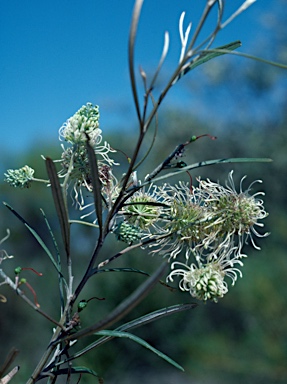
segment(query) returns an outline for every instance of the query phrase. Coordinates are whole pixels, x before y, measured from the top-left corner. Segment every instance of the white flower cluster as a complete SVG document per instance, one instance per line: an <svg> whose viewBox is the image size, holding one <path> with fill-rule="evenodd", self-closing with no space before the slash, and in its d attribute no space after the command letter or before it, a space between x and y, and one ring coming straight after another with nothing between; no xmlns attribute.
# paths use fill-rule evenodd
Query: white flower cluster
<svg viewBox="0 0 287 384"><path fill-rule="evenodd" d="M99 128L99 108L96 104L94 107L92 103L88 103L83 106L70 118L63 125L59 130L59 136L60 140L64 139L66 141L72 144L80 144L85 143L88 137L93 143L93 145L99 144L101 141L101 136L100 136L102 132Z"/></svg>
<svg viewBox="0 0 287 384"><path fill-rule="evenodd" d="M73 181L74 197L80 209L85 209L92 204L85 205L85 201L83 191L92 192L91 176L91 172L87 150L87 139L97 155L100 180L103 186L103 192L108 202L112 201L112 196L115 192L117 182L112 171L112 167L117 164L110 158L110 154L115 152L106 141L102 145L102 132L99 127L99 106L88 103L78 110L59 130L59 139L67 142L69 146L65 147L62 143L63 152L61 161L62 169L58 176L62 177L69 177L69 180Z"/></svg>
<svg viewBox="0 0 287 384"><path fill-rule="evenodd" d="M215 301L225 295L229 288L224 277L230 277L233 286L238 276L243 276L239 267L243 267L242 258L246 256L242 251L244 245L249 239L256 249L261 249L255 244L254 237L266 237L267 233L261 234L256 230L256 226L263 227L261 220L267 216L262 200L257 197L265 194L261 192L251 195L251 189L255 182L243 191L242 184L244 177L241 181L239 192L236 191L231 170L225 187L209 180L198 180L199 184L197 188L191 188L188 184L180 183L176 185L165 184L161 187L135 193L127 202L121 212L126 222L138 227L139 231L146 231L142 239L148 239L152 252L167 257L171 263L171 271L167 279L173 282L174 276L180 276L179 288L184 291L189 291L192 296L202 300L211 300ZM177 261L183 253L185 257L185 262Z"/></svg>
<svg viewBox="0 0 287 384"><path fill-rule="evenodd" d="M25 166L19 169L14 170L12 169L8 169L6 173L4 173L5 178L4 180L12 186L15 187L25 188L29 188L31 185L31 183L34 179L34 169L33 169L27 165L25 165Z"/></svg>

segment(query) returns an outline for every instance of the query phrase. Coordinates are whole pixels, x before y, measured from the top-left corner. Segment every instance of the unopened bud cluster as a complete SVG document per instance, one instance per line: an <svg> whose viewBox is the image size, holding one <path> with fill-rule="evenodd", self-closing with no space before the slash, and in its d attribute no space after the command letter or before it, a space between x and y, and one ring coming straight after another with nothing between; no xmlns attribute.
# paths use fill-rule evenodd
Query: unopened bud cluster
<svg viewBox="0 0 287 384"><path fill-rule="evenodd" d="M33 182L34 169L26 165L25 166L19 169L14 170L12 169L7 170L7 171L8 172L4 173L5 179L5 181L14 187L25 188L29 188L31 185L32 180Z"/></svg>

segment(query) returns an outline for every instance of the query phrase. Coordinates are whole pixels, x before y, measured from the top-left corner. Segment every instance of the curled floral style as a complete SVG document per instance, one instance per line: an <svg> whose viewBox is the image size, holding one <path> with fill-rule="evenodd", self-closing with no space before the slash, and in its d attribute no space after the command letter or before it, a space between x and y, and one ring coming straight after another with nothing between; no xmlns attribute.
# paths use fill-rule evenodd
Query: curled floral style
<svg viewBox="0 0 287 384"><path fill-rule="evenodd" d="M262 183L261 179L251 183L245 192L243 189L243 182L246 177L241 178L239 192L237 192L235 186L233 178L233 170L228 174L228 180L226 186L222 186L209 180L199 180L199 188L204 196L205 201L209 208L213 212L214 218L212 221L212 225L215 236L219 238L238 239L238 248L237 252L238 256L242 256L241 251L244 244L250 239L252 244L256 249L260 249L255 243L253 236L264 237L269 233L260 234L255 227L264 227L260 221L269 215L265 210L263 200L258 198L259 195L264 196L264 192L258 192L252 195L251 193L252 187L255 183Z"/></svg>
<svg viewBox="0 0 287 384"><path fill-rule="evenodd" d="M151 252L158 252L160 255L169 256L169 259L176 258L179 253L184 250L187 260L195 247L205 247L209 244L210 230L205 229L212 218L212 214L206 206L198 189L194 188L191 190L189 185L181 182L179 184L174 186L166 184L158 190L158 198L170 209L161 220L162 225L158 227L155 237L160 235L161 237L153 246L157 248ZM170 236L162 237L165 234Z"/></svg>

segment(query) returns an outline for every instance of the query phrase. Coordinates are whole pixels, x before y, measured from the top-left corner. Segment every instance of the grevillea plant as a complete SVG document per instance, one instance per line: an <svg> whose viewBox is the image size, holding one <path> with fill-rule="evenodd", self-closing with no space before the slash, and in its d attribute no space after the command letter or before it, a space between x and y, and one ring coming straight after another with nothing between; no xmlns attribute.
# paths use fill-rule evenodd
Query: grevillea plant
<svg viewBox="0 0 287 384"><path fill-rule="evenodd" d="M212 48L216 35L255 1L245 1L234 14L225 17L223 12L224 0L207 0L197 26L192 29L190 23L184 31L184 12L179 19L179 38L181 42L181 50L176 68L158 95L153 93L160 70L168 52L169 34L165 34L163 51L158 66L150 80L142 68L137 78L134 62L135 41L143 0L136 0L131 23L128 54L130 79L138 126L138 136L124 173L120 174L119 165L114 159L115 151L103 137L99 117L99 107L90 103L82 106L59 130L62 152L61 159L44 158L48 175L47 180L34 178L34 169L26 165L19 169L6 171L5 180L13 187L28 188L35 182L45 183L51 190L60 225L64 254L57 253L58 247L54 235L55 251L48 248L45 241L21 215L6 202L6 207L22 221L39 243L50 259L58 276L59 290L59 319L55 320L41 309L34 290L25 279L20 278L22 268L15 268L15 277L9 277L5 272L5 264L12 258L5 251L1 251L0 264L1 285L6 284L41 315L48 319L55 328L38 365L27 380L27 384L31 384L43 379L54 384L60 376L66 376L68 383L72 375L92 374L101 380L93 367L80 367L75 364L76 359L116 337L128 338L144 346L177 368L183 370L179 364L130 332L134 328L175 313L195 307L197 303L180 304L160 309L125 323L123 318L147 296L159 281L190 294L193 300L219 302L242 274L243 262L247 256L243 252L247 241L260 250L256 238L268 235L257 228L263 226L262 220L267 216L262 198L264 192L254 192L253 187L259 180L247 185L243 177L238 187L234 183L232 170L228 175L224 185L209 179L198 178L191 183L190 172L195 169L212 164L257 161L264 162L270 159L254 159L239 158L219 159L187 164L183 162L185 149L201 137L206 135L188 137L184 143L178 143L175 149L140 181L136 172L152 148L141 158L142 148L147 132L154 130L154 137L162 135L155 127L158 109L169 90L191 70L221 55L232 53L242 44L238 41L216 48ZM142 248L146 253L162 259L160 267L123 301L101 320L80 328L80 314L89 302L80 297L84 288L104 270L109 280L109 266L115 260L137 248ZM73 267L73 245L70 234L71 224L93 226L95 233L95 246L81 277ZM215 7L218 13L211 34L199 42L199 35L208 16ZM107 258L103 247L109 234L116 236L120 249ZM86 345L83 349L69 352L70 347L79 339L86 339ZM6 384L17 372L17 366L0 381ZM21 288L24 284L31 290L34 300L30 300ZM144 84L144 93L142 99L138 96L138 81ZM181 175L183 180L173 185L172 177ZM71 219L71 210L78 212L78 220ZM92 344L87 336L92 334L97 338ZM114 329L114 324L121 319L123 324ZM6 297L0 295L1 302L6 302ZM130 273L138 273L137 269L130 269ZM79 283L74 285L74 276Z"/></svg>

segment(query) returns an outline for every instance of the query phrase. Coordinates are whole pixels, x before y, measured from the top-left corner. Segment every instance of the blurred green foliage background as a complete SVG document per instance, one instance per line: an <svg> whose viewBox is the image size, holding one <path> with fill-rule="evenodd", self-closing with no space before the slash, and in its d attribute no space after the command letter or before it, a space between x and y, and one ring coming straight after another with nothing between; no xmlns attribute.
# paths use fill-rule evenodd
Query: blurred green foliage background
<svg viewBox="0 0 287 384"><path fill-rule="evenodd" d="M109 383L177 383L212 384L223 383L282 384L287 382L287 291L286 287L287 265L286 257L287 235L286 189L287 145L287 106L286 89L274 98L274 90L285 81L286 74L265 65L247 62L242 66L234 67L234 61L222 60L209 65L208 73L201 69L197 78L188 83L185 91L203 98L206 114L199 114L185 103L183 110L163 109L159 116L159 131L153 152L139 172L139 178L154 169L177 145L186 141L192 136L207 133L217 136L216 142L204 137L189 146L183 159L188 164L202 160L231 157L268 157L273 159L273 163L227 164L198 169L192 173L193 182L200 176L223 182L232 168L238 185L241 177L247 174L246 187L255 179L261 179L265 182L257 188L266 192L265 201L269 216L265 221L265 230L271 232L270 237L256 241L262 248L261 252L248 247L242 278L219 303L199 304L194 310L177 314L134 330L135 334L140 336L184 366L185 373L178 372L164 361L130 340L114 340L80 358L76 365L90 366ZM52 325L29 307L5 286L1 286L0 293L6 296L8 302L0 305L0 365L13 345L21 351L14 362L22 366L15 382L23 382L28 378L46 347L52 333ZM6 227L11 229L11 237L1 246L16 257L1 265L12 277L15 266L31 267L43 273L41 278L27 271L24 275L36 291L42 309L55 318L59 318L59 298L55 271L43 251L27 230L5 207L0 206L1 239L5 234ZM99 275L90 281L80 298L87 299L93 296L105 298L104 302L93 300L81 315L82 328L100 319L136 288L146 278L137 274L113 272ZM1 181L1 201L6 201L26 219L52 247L52 242L39 208L44 210L59 242L60 232L49 188L35 183L30 190L15 190ZM2 151L1 158L3 169L20 167L27 164L36 169L36 177L45 177L45 169L41 154L57 159L60 155L60 144L48 144L35 147L11 160L8 151ZM72 230L75 285L78 282L91 253L96 239L94 229L76 226ZM160 285L124 321L163 307L178 303L195 302L188 293L172 292ZM158 256L150 256L144 251L137 251L113 262L112 267L134 267L151 273L161 261ZM130 155L137 128L130 126L123 131L103 132L104 137L111 145ZM105 247L104 260L125 246L111 236ZM124 156L119 152L116 157L122 165L118 168L123 172L127 164ZM97 379L84 376L80 383L94 383ZM81 341L74 348L79 349L88 343ZM189 181L188 175L182 174L181 180ZM147 149L151 140L150 136L146 143ZM217 63L221 63L219 76ZM218 113L213 111L216 103ZM89 342L95 339L91 335Z"/></svg>

